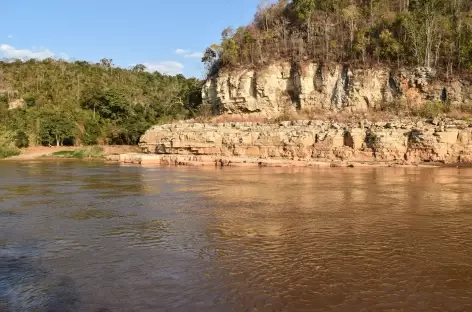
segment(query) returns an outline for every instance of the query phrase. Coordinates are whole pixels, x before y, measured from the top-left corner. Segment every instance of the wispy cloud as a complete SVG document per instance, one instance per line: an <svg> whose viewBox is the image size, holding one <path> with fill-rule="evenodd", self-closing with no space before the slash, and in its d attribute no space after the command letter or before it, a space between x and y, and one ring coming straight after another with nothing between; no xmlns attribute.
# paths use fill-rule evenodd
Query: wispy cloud
<svg viewBox="0 0 472 312"><path fill-rule="evenodd" d="M203 53L199 52L195 52L190 50L182 49L181 50L180 48L175 50L175 54L182 56L185 58L201 58L203 57Z"/></svg>
<svg viewBox="0 0 472 312"><path fill-rule="evenodd" d="M193 52L191 53L185 54L184 57L187 58L197 58L201 59L203 57L203 53L201 52Z"/></svg>
<svg viewBox="0 0 472 312"><path fill-rule="evenodd" d="M174 61L161 61L163 62L149 63L144 63L142 64L146 66L146 70L150 72L154 72L157 71L164 74L173 75L181 74L183 73L184 65L178 62Z"/></svg>
<svg viewBox="0 0 472 312"><path fill-rule="evenodd" d="M6 44L0 44L0 56L3 56L4 58L19 59L23 60L32 59L36 59L40 60L48 58L58 57L64 59L68 59L67 55L63 53L57 55L48 49L44 48L34 49L30 50L26 49L18 49L10 45Z"/></svg>
<svg viewBox="0 0 472 312"><path fill-rule="evenodd" d="M184 55L190 52L189 50L181 49L180 48L175 50L175 54L180 55Z"/></svg>
<svg viewBox="0 0 472 312"><path fill-rule="evenodd" d="M70 58L68 54L64 53L60 53L56 56L59 57L61 59L65 60L69 60Z"/></svg>
<svg viewBox="0 0 472 312"><path fill-rule="evenodd" d="M13 35L8 35L7 38L13 38Z"/></svg>

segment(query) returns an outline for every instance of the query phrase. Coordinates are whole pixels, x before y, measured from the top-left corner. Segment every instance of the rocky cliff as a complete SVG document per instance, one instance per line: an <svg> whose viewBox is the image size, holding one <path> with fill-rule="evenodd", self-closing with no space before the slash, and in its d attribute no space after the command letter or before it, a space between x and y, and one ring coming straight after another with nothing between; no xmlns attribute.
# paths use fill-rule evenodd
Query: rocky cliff
<svg viewBox="0 0 472 312"><path fill-rule="evenodd" d="M458 163L472 163L472 122L442 118L431 120L394 117L394 121L374 122L359 120L344 123L318 120L306 120L258 123L241 122L201 124L192 122L155 126L142 135L140 146L146 154L175 155L171 160L168 156L165 161L180 163L184 158L200 161L217 160L225 157L258 163L279 160L299 161L304 163L317 162L381 162L407 164L427 162ZM394 103L399 103L410 108L419 108L428 101L440 101L449 106L472 107L472 82L467 80L440 80L432 69L420 68L406 70L391 70L384 68L354 69L346 65L326 65L310 63L303 66L282 62L258 70L244 69L222 70L217 76L209 78L203 89L203 99L221 114L257 114L271 119L291 111L333 111L364 112ZM166 156L159 156L159 162Z"/></svg>
<svg viewBox="0 0 472 312"><path fill-rule="evenodd" d="M172 155L199 155L248 157L262 160L275 159L283 159L309 161L333 161L337 160L352 161L385 161L401 163L430 162L438 162L451 163L472 161L472 124L465 121L436 119L429 121L415 121L411 120L373 123L366 121L350 123L339 123L327 121L290 121L272 124L246 123L225 123L217 124L183 123L155 126L142 137L140 145L145 153Z"/></svg>
<svg viewBox="0 0 472 312"><path fill-rule="evenodd" d="M244 113L259 114L266 117L276 117L288 111L295 110L323 110L361 112L374 108L378 108L393 102L399 102L411 107L417 107L422 105L427 101L441 101L453 106L472 106L472 85L471 81L457 79L452 81L440 80L433 69L423 68L393 70L386 68L357 69L346 65L327 65L312 63L301 65L296 65L286 62L280 62L257 70L253 69L241 69L223 70L215 76L208 79L203 89L203 101L211 105L219 113L237 114Z"/></svg>

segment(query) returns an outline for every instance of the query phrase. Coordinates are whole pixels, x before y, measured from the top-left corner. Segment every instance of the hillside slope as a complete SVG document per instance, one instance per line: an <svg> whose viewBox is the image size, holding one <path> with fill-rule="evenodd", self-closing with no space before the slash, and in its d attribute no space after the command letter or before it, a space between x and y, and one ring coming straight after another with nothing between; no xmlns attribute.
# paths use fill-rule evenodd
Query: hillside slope
<svg viewBox="0 0 472 312"><path fill-rule="evenodd" d="M467 0L279 0L275 1L262 1L253 21L248 25L234 29L230 27L223 30L221 43L212 45L207 49L203 59L211 75L221 68L230 68L236 66L253 66L269 65L276 61L330 63L340 63L347 62L355 67L376 65L382 64L387 67L433 67L447 75L454 75L472 69L472 2Z"/></svg>
<svg viewBox="0 0 472 312"><path fill-rule="evenodd" d="M201 82L195 78L187 79L183 75L171 76L146 72L144 65L137 65L132 69L115 68L109 59L103 59L98 65L85 62L67 62L59 60L47 59L43 61L31 60L27 61L0 62L0 145L10 145L14 142L17 147L32 145L60 145L108 143L113 144L136 144L141 134L152 125L175 119L189 118L201 102L200 95Z"/></svg>

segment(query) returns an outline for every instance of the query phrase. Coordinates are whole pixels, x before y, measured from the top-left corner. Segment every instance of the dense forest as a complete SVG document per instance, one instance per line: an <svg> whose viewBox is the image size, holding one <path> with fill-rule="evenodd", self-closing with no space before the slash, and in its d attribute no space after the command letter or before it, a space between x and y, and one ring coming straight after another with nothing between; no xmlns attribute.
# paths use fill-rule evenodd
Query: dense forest
<svg viewBox="0 0 472 312"><path fill-rule="evenodd" d="M220 67L263 65L278 59L290 60L294 62L308 61L331 62L348 62L357 66L371 66L375 64L386 64L390 66L416 66L435 67L446 75L456 75L472 69L472 1L468 0L279 0L262 2L251 24L237 29L227 28L222 33L222 42L208 47L203 58L210 75L215 73Z"/></svg>
<svg viewBox="0 0 472 312"><path fill-rule="evenodd" d="M33 59L25 61L0 62L0 150L10 150L31 145L53 145L136 144L141 134L153 124L188 118L197 113L201 102L201 81L195 78L187 79L183 75L171 76L164 75L157 72L149 73L143 65L136 65L131 70L114 67L111 59L103 59L97 64L79 61L73 62L49 59L38 61Z"/></svg>

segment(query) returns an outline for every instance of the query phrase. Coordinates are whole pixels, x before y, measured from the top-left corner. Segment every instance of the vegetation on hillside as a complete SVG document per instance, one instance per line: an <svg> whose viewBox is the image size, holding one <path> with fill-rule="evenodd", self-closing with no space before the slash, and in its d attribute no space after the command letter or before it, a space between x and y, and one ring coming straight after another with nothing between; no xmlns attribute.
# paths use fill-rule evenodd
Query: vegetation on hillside
<svg viewBox="0 0 472 312"><path fill-rule="evenodd" d="M102 148L98 146L90 146L88 147L83 148L76 150L67 150L55 152L50 155L50 157L57 158L69 158L82 159L86 158L91 159L95 159L104 158L104 154Z"/></svg>
<svg viewBox="0 0 472 312"><path fill-rule="evenodd" d="M207 49L202 60L206 65L210 76L220 68L242 65L258 66L281 59L299 62L311 60L322 62L347 62L359 66L382 63L391 66L416 66L437 67L443 74L450 75L472 69L472 1L468 0L277 0L276 2L262 1L251 25L236 29L228 28L222 32L222 42L218 45L214 44Z"/></svg>
<svg viewBox="0 0 472 312"><path fill-rule="evenodd" d="M33 60L25 61L0 62L0 149L10 151L32 145L91 145L99 143L106 144L136 144L144 131L154 124L192 117L197 111L201 102L201 81L194 78L186 79L183 75L172 76L164 75L157 72L148 73L143 65L137 65L131 69L114 68L110 59L104 59L98 64L83 62L67 62L60 60L47 59L42 61ZM7 109L16 105L20 107L13 109Z"/></svg>
<svg viewBox="0 0 472 312"><path fill-rule="evenodd" d="M12 156L18 155L19 153L18 149L15 145L14 142L15 140L14 133L10 131L8 131L6 127L0 124L0 159Z"/></svg>

